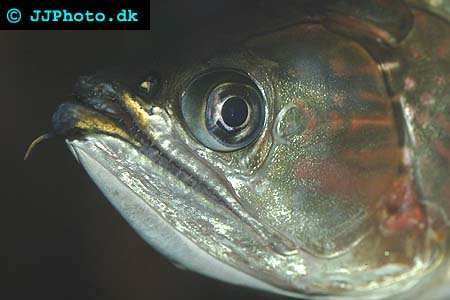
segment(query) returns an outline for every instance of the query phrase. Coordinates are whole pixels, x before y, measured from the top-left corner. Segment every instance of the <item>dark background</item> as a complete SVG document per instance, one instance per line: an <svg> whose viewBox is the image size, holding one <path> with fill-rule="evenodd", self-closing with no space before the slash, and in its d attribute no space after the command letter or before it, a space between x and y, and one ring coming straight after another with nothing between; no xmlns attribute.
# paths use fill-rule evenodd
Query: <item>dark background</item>
<svg viewBox="0 0 450 300"><path fill-rule="evenodd" d="M236 287L176 268L142 241L110 205L71 155L61 139L51 140L39 146L28 161L22 161L25 150L33 139L51 129L51 116L58 104L70 98L72 87L78 76L121 66L128 67L123 76L135 76L147 68L147 62L168 59L174 62L183 58L184 51L180 41L213 23L228 21L231 27L236 25L235 16L251 15L260 1L249 1L239 5L237 1L213 0L194 0L190 1L151 1L151 31L0 31L0 63L1 181L2 198L0 212L0 299L228 299L280 299L282 298L248 289ZM130 71L135 67L142 71Z"/></svg>

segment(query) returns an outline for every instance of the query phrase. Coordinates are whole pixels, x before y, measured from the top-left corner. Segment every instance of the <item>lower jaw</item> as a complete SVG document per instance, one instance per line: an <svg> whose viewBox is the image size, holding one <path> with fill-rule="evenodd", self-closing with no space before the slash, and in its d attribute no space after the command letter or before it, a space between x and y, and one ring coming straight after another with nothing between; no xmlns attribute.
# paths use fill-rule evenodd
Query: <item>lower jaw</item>
<svg viewBox="0 0 450 300"><path fill-rule="evenodd" d="M277 279L273 285L252 275L246 264L248 257L244 256L230 261L227 255L230 245L230 237L235 237L235 241L241 240L253 245L253 249L258 249L258 243L245 229L245 225L239 223L232 214L219 205L213 205L207 200L194 197L190 198L174 199L174 193L167 192L179 188L176 183L172 182L165 176L166 186L156 183L149 184L148 179L154 176L161 177L167 174L155 164L148 163L148 159L134 147L117 138L101 134L87 136L82 139L66 140L69 148L77 160L83 167L105 196L142 238L159 252L175 263L195 272L227 282L294 297L302 296L294 292L286 291L276 286L289 286L289 280ZM213 222L216 227L207 232L200 233L202 222L205 218ZM131 175L131 169L138 170L141 165L142 176ZM219 234L213 230L223 230L229 227L229 232L223 232ZM194 202L200 202L196 208ZM144 179L148 182L143 184Z"/></svg>

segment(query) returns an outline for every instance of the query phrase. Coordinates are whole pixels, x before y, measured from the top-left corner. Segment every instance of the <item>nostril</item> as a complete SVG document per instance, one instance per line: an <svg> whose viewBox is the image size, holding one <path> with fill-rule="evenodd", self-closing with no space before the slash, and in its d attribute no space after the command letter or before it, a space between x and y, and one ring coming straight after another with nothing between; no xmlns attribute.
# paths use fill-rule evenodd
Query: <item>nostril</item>
<svg viewBox="0 0 450 300"><path fill-rule="evenodd" d="M112 116L118 115L123 113L119 105L116 100L120 95L121 91L120 85L111 79L107 79L108 76L98 75L91 75L89 76L83 76L79 78L74 87L73 96L74 100L87 106L95 110L106 114Z"/></svg>
<svg viewBox="0 0 450 300"><path fill-rule="evenodd" d="M74 86L73 95L76 100L82 102L86 99L98 96L101 97L106 97L113 98L119 91L119 85L116 80L115 80L109 76L100 75L96 74L98 75L81 76L75 84Z"/></svg>

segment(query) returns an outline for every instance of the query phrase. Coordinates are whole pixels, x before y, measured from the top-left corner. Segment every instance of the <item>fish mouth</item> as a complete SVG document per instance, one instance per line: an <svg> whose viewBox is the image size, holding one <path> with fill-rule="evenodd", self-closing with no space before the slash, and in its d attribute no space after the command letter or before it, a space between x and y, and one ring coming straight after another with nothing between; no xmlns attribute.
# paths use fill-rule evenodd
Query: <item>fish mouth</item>
<svg viewBox="0 0 450 300"><path fill-rule="evenodd" d="M289 256L297 253L298 248L296 244L284 235L257 220L244 206L228 180L210 164L188 147L176 130L173 119L164 109L145 102L138 96L127 90L118 82L95 77L82 77L76 85L74 96L74 101L61 104L54 114L52 119L54 132L58 135L65 137L69 145L73 148L88 137L104 135L124 142L135 149L147 159L149 163L156 164L181 183L184 187L192 190L195 194L200 194L216 205L222 206L228 213L251 229L253 237L264 247L268 248L275 253ZM143 174L134 174L139 177ZM78 144L72 142L78 141Z"/></svg>
<svg viewBox="0 0 450 300"><path fill-rule="evenodd" d="M119 138L135 146L140 146L141 144L138 140L144 137L139 135L139 129L129 113L127 113L126 99L133 97L115 81L106 81L96 77L86 76L80 78L76 85L72 102L62 103L53 115L52 120L54 133L70 140L76 139L92 133L105 134ZM142 101L137 98L132 98L136 101Z"/></svg>

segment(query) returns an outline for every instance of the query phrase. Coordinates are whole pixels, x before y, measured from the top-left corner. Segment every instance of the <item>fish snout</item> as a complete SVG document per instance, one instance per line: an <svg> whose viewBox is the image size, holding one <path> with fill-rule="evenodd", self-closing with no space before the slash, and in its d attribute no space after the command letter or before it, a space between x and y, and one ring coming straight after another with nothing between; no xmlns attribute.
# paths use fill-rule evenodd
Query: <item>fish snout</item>
<svg viewBox="0 0 450 300"><path fill-rule="evenodd" d="M133 141L130 132L134 127L128 100L134 103L140 103L143 101L130 92L117 80L110 76L95 75L91 76L83 76L79 78L75 85L71 101L62 103L54 113L52 119L53 130L55 134L70 139L79 138L88 133L102 133L117 136L129 141Z"/></svg>

